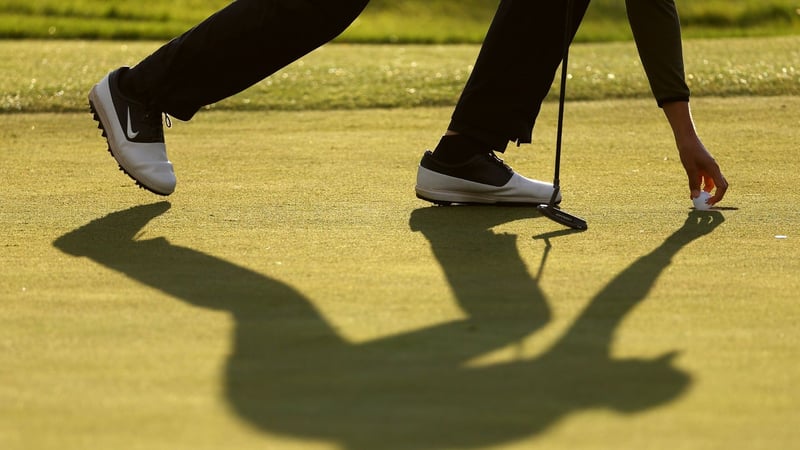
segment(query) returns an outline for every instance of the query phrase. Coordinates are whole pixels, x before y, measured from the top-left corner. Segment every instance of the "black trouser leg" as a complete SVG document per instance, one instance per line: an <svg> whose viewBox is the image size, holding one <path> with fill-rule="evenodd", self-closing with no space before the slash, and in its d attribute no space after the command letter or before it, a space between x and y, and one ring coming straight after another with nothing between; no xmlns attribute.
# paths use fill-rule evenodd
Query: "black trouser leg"
<svg viewBox="0 0 800 450"><path fill-rule="evenodd" d="M532 130L542 102L550 89L564 52L564 33L566 9L566 0L502 0L485 40L472 73L454 112L449 129L480 140L490 145L495 150L503 152L509 141L521 143L531 143ZM574 0L571 19L573 34L577 29L589 4L589 0Z"/></svg>
<svg viewBox="0 0 800 450"><path fill-rule="evenodd" d="M136 95L148 100L161 110L182 120L188 120L202 107L233 95L251 86L337 36L360 14L370 0L237 0L179 37L166 44L126 73L126 81Z"/></svg>

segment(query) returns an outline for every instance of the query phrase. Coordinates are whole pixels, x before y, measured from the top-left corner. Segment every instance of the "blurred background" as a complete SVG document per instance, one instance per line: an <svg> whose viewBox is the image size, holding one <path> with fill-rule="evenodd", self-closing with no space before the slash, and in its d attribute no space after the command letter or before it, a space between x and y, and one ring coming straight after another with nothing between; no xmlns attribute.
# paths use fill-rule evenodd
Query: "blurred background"
<svg viewBox="0 0 800 450"><path fill-rule="evenodd" d="M227 4L229 0L0 0L0 39L38 38L55 39L165 40L175 36ZM481 41L499 0L373 0L365 12L338 41L343 42L374 43L476 43ZM762 36L800 34L800 0L677 0L686 37ZM614 41L630 39L623 0L593 0L577 40L583 42Z"/></svg>

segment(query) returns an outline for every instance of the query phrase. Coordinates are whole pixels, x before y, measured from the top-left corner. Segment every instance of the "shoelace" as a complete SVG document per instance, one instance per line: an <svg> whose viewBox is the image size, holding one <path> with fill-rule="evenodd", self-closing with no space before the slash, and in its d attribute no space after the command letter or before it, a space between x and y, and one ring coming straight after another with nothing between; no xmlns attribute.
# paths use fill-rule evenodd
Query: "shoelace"
<svg viewBox="0 0 800 450"><path fill-rule="evenodd" d="M171 118L167 113L157 112L154 110L148 110L143 114L142 123L143 129L139 131L143 132L142 136L156 137L161 140L163 137L163 127L171 128L172 124ZM163 115L163 122L162 119L162 113Z"/></svg>
<svg viewBox="0 0 800 450"><path fill-rule="evenodd" d="M503 166L507 171L512 172L513 172L513 169L508 165L492 151L489 154L495 161Z"/></svg>

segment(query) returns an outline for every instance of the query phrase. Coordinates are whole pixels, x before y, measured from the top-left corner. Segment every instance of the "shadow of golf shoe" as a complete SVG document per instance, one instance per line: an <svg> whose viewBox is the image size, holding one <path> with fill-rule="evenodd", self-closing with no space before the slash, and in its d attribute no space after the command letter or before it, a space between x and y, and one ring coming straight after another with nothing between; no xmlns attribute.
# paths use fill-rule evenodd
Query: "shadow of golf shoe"
<svg viewBox="0 0 800 450"><path fill-rule="evenodd" d="M93 256L103 250L114 253L116 247L121 243L130 243L145 225L154 218L169 210L172 205L166 201L151 204L136 206L125 210L116 212L95 220L56 239L53 245L65 253L75 256L87 256L90 251Z"/></svg>
<svg viewBox="0 0 800 450"><path fill-rule="evenodd" d="M505 206L483 205L467 205L457 208L445 208L433 206L417 209L412 212L409 222L410 230L425 233L440 233L455 232L462 233L471 231L488 230L496 226L519 220L541 217L536 208L531 206Z"/></svg>

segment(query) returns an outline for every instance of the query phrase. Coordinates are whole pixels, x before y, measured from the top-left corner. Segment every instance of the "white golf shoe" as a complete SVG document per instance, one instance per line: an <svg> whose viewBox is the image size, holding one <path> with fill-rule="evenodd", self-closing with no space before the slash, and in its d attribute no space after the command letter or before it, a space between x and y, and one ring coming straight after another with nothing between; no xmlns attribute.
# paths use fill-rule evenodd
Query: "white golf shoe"
<svg viewBox="0 0 800 450"><path fill-rule="evenodd" d="M457 165L449 165L436 160L431 151L426 151L420 163L417 174L416 193L418 198L440 205L461 204L490 204L537 205L549 203L554 191L553 184L527 178L515 172L492 152L477 155L465 163ZM561 201L560 192L556 199L556 203Z"/></svg>
<svg viewBox="0 0 800 450"><path fill-rule="evenodd" d="M108 74L92 88L89 94L89 103L95 119L107 140L109 151L119 165L120 169L136 181L139 186L156 194L167 196L175 190L176 180L172 163L167 159L161 112L153 110L146 105L123 96L118 86L119 74L129 68L123 67Z"/></svg>

